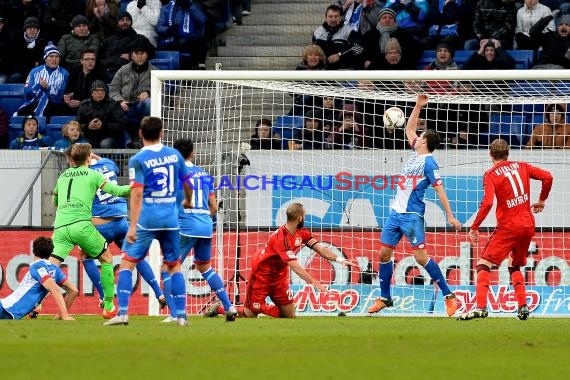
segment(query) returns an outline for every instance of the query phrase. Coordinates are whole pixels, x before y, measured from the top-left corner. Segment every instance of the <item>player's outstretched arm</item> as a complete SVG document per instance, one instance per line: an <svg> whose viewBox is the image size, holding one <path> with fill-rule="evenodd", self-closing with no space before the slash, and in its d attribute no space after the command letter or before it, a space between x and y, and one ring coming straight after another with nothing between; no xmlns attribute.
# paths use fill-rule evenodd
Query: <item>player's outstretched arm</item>
<svg viewBox="0 0 570 380"><path fill-rule="evenodd" d="M299 264L297 260L292 260L287 262L287 263L293 271L309 284L313 286L319 290L320 291L325 292L328 290L321 284L312 276Z"/></svg>
<svg viewBox="0 0 570 380"><path fill-rule="evenodd" d="M358 264L354 262L344 258L338 256L328 248L323 245L319 243L317 243L311 248L314 250L322 257L330 261L335 261L343 265L344 266L358 266Z"/></svg>
<svg viewBox="0 0 570 380"><path fill-rule="evenodd" d="M136 241L137 237L136 233L136 229L142 208L143 186L138 186L131 189L131 196L129 201L130 209L130 224L129 229L127 233L127 241L132 244Z"/></svg>
<svg viewBox="0 0 570 380"><path fill-rule="evenodd" d="M446 214L447 219L448 223L454 227L454 229L458 231L461 230L461 223L455 218L453 213L451 209L450 203L444 189L442 185L438 185L434 187L434 189L438 196Z"/></svg>
<svg viewBox="0 0 570 380"><path fill-rule="evenodd" d="M51 294L59 310L56 315L56 319L69 320L73 321L75 319L69 315L67 305L66 307L66 302L60 292L59 287L53 279L54 278L47 278L42 284ZM72 297L74 299L76 295Z"/></svg>
<svg viewBox="0 0 570 380"><path fill-rule="evenodd" d="M417 97L415 106L410 115L407 122L405 130L407 139L411 147L413 143L417 136L416 132L418 124L420 113L423 108L427 105L428 101L428 96L424 94L418 94Z"/></svg>
<svg viewBox="0 0 570 380"><path fill-rule="evenodd" d="M129 197L131 190L130 185L118 185L114 183L108 181L106 182L105 182L101 188L104 191L119 197Z"/></svg>

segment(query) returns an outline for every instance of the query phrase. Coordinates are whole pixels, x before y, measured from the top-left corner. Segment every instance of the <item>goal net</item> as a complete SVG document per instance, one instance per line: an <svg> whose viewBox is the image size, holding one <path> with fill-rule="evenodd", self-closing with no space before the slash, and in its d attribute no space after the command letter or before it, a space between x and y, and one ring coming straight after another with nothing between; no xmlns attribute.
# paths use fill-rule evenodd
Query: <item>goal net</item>
<svg viewBox="0 0 570 380"><path fill-rule="evenodd" d="M568 315L570 272L566 230L570 225L569 202L564 189L570 186L567 172L570 162L568 151L557 147L569 147L570 115L565 108L570 99L570 74L565 71L455 71L363 72L344 71L326 72L220 71L198 72L152 71L152 113L165 119L167 145L179 138L190 138L195 142L196 162L216 178L219 211L215 223L213 263L225 282L234 302L243 303L253 255L265 245L269 234L285 222L285 209L293 202L301 202L307 210L305 224L321 242L331 247L337 255L358 262L359 268L348 268L326 261L304 246L297 255L300 264L330 289L322 294L291 272L291 282L298 315L364 314L379 295L378 272L381 228L389 213L403 165L412 152L406 142L403 128L385 128L382 115L387 107L398 106L408 117L419 93L429 94L429 105L421 112L418 130L435 129L443 140L435 156L453 212L465 228L455 233L447 224L443 208L432 188L427 191L425 220L428 254L436 261L459 301L460 312L470 311L475 305L475 264L495 223L493 209L482 226L482 241L475 247L466 236L482 197L482 174L492 165L487 151L491 140L501 137L511 144L511 160L523 160L551 171L556 179L544 212L536 216L537 227L523 272L526 279L529 307L536 316ZM387 315L445 315L442 295L425 270L414 261L409 242L405 238L395 247L392 290L394 306L381 312ZM490 313L512 313L518 308L505 262L493 272L488 304ZM188 278L189 312L200 313L216 299L197 271L190 255L182 268ZM538 198L539 182L532 184L531 202Z"/></svg>

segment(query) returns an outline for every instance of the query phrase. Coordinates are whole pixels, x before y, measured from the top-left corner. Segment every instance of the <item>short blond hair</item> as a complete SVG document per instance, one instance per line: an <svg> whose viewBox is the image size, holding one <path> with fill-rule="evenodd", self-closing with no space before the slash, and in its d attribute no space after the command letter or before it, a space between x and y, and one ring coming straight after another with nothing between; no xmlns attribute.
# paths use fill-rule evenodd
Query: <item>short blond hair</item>
<svg viewBox="0 0 570 380"><path fill-rule="evenodd" d="M508 159L509 153L509 146L507 142L505 140L501 139L495 139L490 145L490 153L491 157L495 160L504 160Z"/></svg>
<svg viewBox="0 0 570 380"><path fill-rule="evenodd" d="M62 129L62 133L65 138L68 138L69 136L69 128L73 126L77 127L80 133L81 133L82 130L80 124L75 120L73 120L63 125Z"/></svg>
<svg viewBox="0 0 570 380"><path fill-rule="evenodd" d="M325 61L328 59L327 58L323 50L320 46L313 44L306 47L303 53L303 60L306 61L307 57L310 55L318 55L321 61Z"/></svg>

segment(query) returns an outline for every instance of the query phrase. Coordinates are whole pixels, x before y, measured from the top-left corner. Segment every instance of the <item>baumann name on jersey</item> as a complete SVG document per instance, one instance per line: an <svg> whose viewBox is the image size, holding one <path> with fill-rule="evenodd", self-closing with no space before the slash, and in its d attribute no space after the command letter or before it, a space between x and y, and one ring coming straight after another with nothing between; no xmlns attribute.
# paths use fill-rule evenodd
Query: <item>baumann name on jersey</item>
<svg viewBox="0 0 570 380"><path fill-rule="evenodd" d="M177 155L171 155L169 156L160 157L156 158L152 158L144 161L145 166L148 168L165 165L166 164L174 163L178 162L178 158Z"/></svg>
<svg viewBox="0 0 570 380"><path fill-rule="evenodd" d="M66 171L63 173L62 174L63 177L75 177L86 176L90 173L86 170L80 170L78 171Z"/></svg>

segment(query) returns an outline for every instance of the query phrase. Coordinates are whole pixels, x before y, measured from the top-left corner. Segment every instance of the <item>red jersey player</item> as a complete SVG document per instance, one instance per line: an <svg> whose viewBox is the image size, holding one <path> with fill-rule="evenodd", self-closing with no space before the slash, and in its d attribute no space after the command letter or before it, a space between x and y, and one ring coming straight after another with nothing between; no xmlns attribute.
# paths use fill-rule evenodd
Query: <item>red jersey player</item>
<svg viewBox="0 0 570 380"><path fill-rule="evenodd" d="M524 162L508 161L509 145L503 139L497 139L490 144L490 155L494 163L493 167L485 172L483 181L484 189L484 195L475 220L472 225L469 234L472 241L476 244L479 239L479 227L493 206L493 198L497 198L496 214L497 226L484 249L483 254L477 264L476 300L477 308L470 312L462 314L458 319L465 320L488 317L487 300L490 278L490 271L493 265L499 266L505 258L509 257L508 268L518 304L517 318L524 320L528 318L529 312L526 302L526 295L524 279L519 267L526 265L526 259L528 248L535 231L535 222L533 214L542 211L552 186L553 178L549 172ZM530 178L543 182L538 202L530 204Z"/></svg>
<svg viewBox="0 0 570 380"><path fill-rule="evenodd" d="M279 318L295 318L295 306L293 302L293 294L289 287L289 267L304 280L322 292L326 292L328 290L312 276L298 263L296 256L300 248L304 245L314 250L325 259L338 262L345 266L356 266L357 264L349 260L339 257L329 249L319 243L308 229L303 228L305 216L305 207L299 203L292 203L287 209L287 222L271 235L264 249L256 254L253 261L252 268L246 291L246 298L244 306L236 306L240 317L255 318L260 313ZM205 313L205 317L213 317L222 312L219 305L215 304ZM267 304L265 299L268 295L275 304Z"/></svg>

